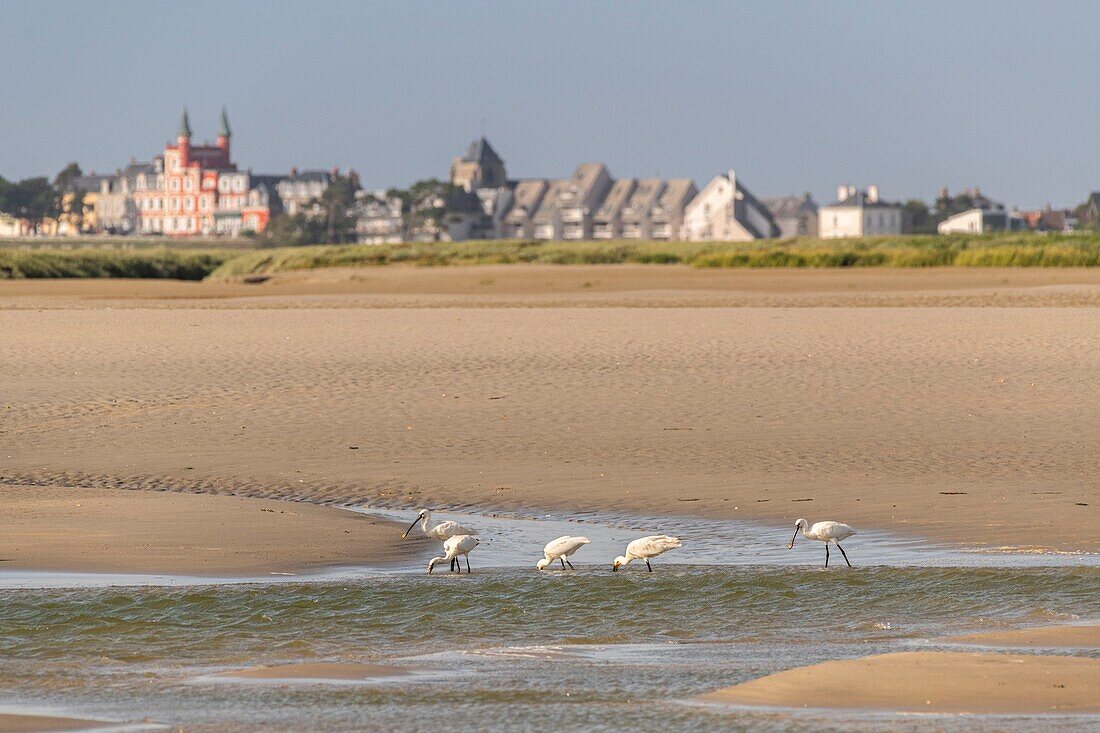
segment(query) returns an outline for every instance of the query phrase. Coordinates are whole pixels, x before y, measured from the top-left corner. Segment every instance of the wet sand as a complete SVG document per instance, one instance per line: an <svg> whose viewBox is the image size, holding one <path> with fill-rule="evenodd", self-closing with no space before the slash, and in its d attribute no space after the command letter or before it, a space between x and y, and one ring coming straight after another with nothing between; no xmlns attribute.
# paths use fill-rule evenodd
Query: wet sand
<svg viewBox="0 0 1100 733"><path fill-rule="evenodd" d="M407 676L411 673L410 668L371 664L324 662L322 663L304 663L252 668L225 673L218 677L233 679L273 681L301 681L305 680L322 681L360 681Z"/></svg>
<svg viewBox="0 0 1100 733"><path fill-rule="evenodd" d="M788 670L697 697L704 702L760 706L808 708L857 708L913 712L956 713L1100 713L1100 659L949 652L904 652L829 662Z"/></svg>
<svg viewBox="0 0 1100 733"><path fill-rule="evenodd" d="M329 507L242 497L100 489L4 486L0 492L0 570L33 570L214 576L306 572L327 567L404 562L417 557L423 543L400 541L401 525Z"/></svg>
<svg viewBox="0 0 1100 733"><path fill-rule="evenodd" d="M65 731L85 731L118 726L116 724L103 721L42 715L30 715L0 712L0 733L51 733Z"/></svg>
<svg viewBox="0 0 1100 733"><path fill-rule="evenodd" d="M1026 648L1039 648L1100 649L1100 626L1053 626L1010 631L993 632L951 637L941 640L947 642L987 647Z"/></svg>
<svg viewBox="0 0 1100 733"><path fill-rule="evenodd" d="M1016 550L1095 551L1100 462L1093 438L1100 430L1100 322L1100 302L1100 271L1086 270L705 271L662 266L505 266L458 268L390 268L292 273L259 285L133 281L0 281L0 484L147 489L379 505L618 511L756 519L787 526L797 518L832 519L952 542Z"/></svg>

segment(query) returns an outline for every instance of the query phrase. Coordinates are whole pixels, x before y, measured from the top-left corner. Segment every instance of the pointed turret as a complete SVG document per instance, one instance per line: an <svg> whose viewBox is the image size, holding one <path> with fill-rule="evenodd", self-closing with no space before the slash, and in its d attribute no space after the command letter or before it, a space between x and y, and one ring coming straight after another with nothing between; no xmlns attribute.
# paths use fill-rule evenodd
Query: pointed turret
<svg viewBox="0 0 1100 733"><path fill-rule="evenodd" d="M220 126L218 132L218 137L223 137L227 138L231 137L231 129L229 123L227 112L224 106L222 108L220 120Z"/></svg>
<svg viewBox="0 0 1100 733"><path fill-rule="evenodd" d="M182 113L179 130L178 129L177 137L182 138L190 138L192 135L192 131L189 123L189 119L187 110L185 106Z"/></svg>
<svg viewBox="0 0 1100 733"><path fill-rule="evenodd" d="M220 120L220 125L217 134L216 144L223 152L224 157L220 164L227 167L231 165L230 158L230 147L231 129L229 124L227 112L223 105Z"/></svg>

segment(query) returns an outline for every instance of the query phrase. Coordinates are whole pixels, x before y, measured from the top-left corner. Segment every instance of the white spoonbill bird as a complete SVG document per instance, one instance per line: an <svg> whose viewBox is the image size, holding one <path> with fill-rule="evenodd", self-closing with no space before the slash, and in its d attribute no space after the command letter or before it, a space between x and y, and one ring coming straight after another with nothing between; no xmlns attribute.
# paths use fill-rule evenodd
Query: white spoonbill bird
<svg viewBox="0 0 1100 733"><path fill-rule="evenodd" d="M821 521L810 526L806 519L800 518L795 525L795 531L791 541L788 545L788 549L793 549L794 543L800 530L805 537L825 543L826 555L825 567L828 567L829 559L829 543L834 542L843 555L848 567L852 566L839 542L857 533L855 529L849 525L833 521Z"/></svg>
<svg viewBox="0 0 1100 733"><path fill-rule="evenodd" d="M466 556L467 570L470 574L469 553L479 545L479 539L472 535L456 535L445 540L443 544L445 556L432 558L428 565L428 574L430 574L436 564L445 560L451 562L453 571L454 565L458 562L458 572L461 572L460 556Z"/></svg>
<svg viewBox="0 0 1100 733"><path fill-rule="evenodd" d="M419 522L422 531L428 538L444 541L454 536L461 535L477 535L478 531L462 525L454 521L444 521L431 525L431 512L427 509L421 509L414 521L403 534L401 538L405 538Z"/></svg>
<svg viewBox="0 0 1100 733"><path fill-rule="evenodd" d="M566 535L553 540L544 547L544 558L538 562L536 566L539 571L543 570L555 560L561 561L562 568L565 569L567 562L570 569L575 569L567 559L583 546L591 542L588 538L580 536L570 536Z"/></svg>
<svg viewBox="0 0 1100 733"><path fill-rule="evenodd" d="M452 537L462 535L477 535L478 531L462 525L454 521L444 521L431 526L431 512L427 509L421 509L414 521L403 534L401 538L405 539L415 526L419 523L422 531L428 538L444 541ZM452 572L458 558L452 561L451 568Z"/></svg>
<svg viewBox="0 0 1100 733"><path fill-rule="evenodd" d="M681 541L677 538L665 535L655 535L637 539L627 544L626 555L617 557L614 561L612 569L614 571L636 559L644 559L648 569L653 572L649 560L660 555L669 550L682 547Z"/></svg>

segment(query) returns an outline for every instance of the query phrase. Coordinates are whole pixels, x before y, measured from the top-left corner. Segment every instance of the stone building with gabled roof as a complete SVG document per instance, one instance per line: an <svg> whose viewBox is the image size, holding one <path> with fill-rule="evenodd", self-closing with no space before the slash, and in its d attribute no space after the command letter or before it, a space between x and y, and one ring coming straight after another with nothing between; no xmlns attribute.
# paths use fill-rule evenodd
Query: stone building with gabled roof
<svg viewBox="0 0 1100 733"><path fill-rule="evenodd" d="M818 232L818 207L811 194L807 192L801 196L794 196L763 198L763 202L768 208L779 227L780 232L779 236L783 238L810 237L816 237Z"/></svg>
<svg viewBox="0 0 1100 733"><path fill-rule="evenodd" d="M455 158L452 162L450 176L451 183L462 188L468 192L472 192L482 188L500 188L508 185L504 162L483 135L470 143L466 152L463 156Z"/></svg>

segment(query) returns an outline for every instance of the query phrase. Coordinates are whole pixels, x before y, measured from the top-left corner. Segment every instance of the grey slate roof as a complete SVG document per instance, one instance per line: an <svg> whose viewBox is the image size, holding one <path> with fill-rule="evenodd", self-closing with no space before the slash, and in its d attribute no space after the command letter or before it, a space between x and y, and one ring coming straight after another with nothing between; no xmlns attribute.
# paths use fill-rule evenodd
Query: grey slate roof
<svg viewBox="0 0 1100 733"><path fill-rule="evenodd" d="M92 192L99 191L100 187L101 181L106 180L113 179L114 176L91 174L93 175L82 175L71 180L68 185L67 190L77 190L87 192Z"/></svg>
<svg viewBox="0 0 1100 733"><path fill-rule="evenodd" d="M857 191L854 195L850 196L845 199L836 201L828 206L834 207L882 208L897 208L901 206L899 203L880 201L869 201L866 191Z"/></svg>
<svg viewBox="0 0 1100 733"><path fill-rule="evenodd" d="M501 161L500 157L492 147L484 136L483 136L471 142L465 154L461 159L466 162L480 163L484 165L487 160Z"/></svg>
<svg viewBox="0 0 1100 733"><path fill-rule="evenodd" d="M772 197L761 199L775 218L797 217L803 210L816 213L818 207L810 194L806 193L802 196Z"/></svg>
<svg viewBox="0 0 1100 733"><path fill-rule="evenodd" d="M315 169L311 170L298 171L296 174L291 175L279 176L280 180L312 182L316 181L325 182L331 181L332 176L330 171Z"/></svg>

